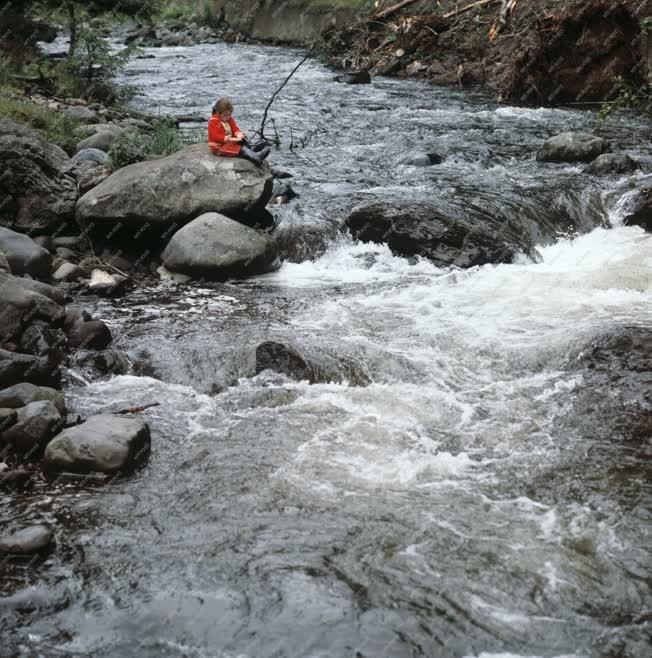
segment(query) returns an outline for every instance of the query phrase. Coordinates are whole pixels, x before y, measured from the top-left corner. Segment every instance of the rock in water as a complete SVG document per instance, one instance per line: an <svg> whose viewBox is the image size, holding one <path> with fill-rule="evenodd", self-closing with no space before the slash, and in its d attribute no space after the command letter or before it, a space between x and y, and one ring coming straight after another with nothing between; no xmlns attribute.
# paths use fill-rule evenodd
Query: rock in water
<svg viewBox="0 0 652 658"><path fill-rule="evenodd" d="M442 163L444 159L442 156L434 152L427 153L413 153L406 156L401 159L400 164L415 166L429 166Z"/></svg>
<svg viewBox="0 0 652 658"><path fill-rule="evenodd" d="M172 238L162 254L162 261L167 270L178 272L198 278L221 280L231 277L270 272L278 267L278 252L275 240L268 235L237 222L217 213L205 213L179 230Z"/></svg>
<svg viewBox="0 0 652 658"><path fill-rule="evenodd" d="M420 256L427 258L439 266L455 265L464 268L491 263L511 263L518 252L533 253L533 247L526 238L504 227L487 221L483 222L466 218L449 218L436 209L416 204L393 209L377 204L353 210L344 223L354 238L362 241L387 244L394 254L405 257Z"/></svg>
<svg viewBox="0 0 652 658"><path fill-rule="evenodd" d="M648 232L652 232L652 187L641 191L634 199L627 212L624 217L624 224L629 225L637 225L642 227Z"/></svg>
<svg viewBox="0 0 652 658"><path fill-rule="evenodd" d="M205 212L245 212L254 207L264 207L271 198L272 188L271 170L268 164L258 167L245 159L215 156L206 144L195 144L164 158L132 164L118 170L81 197L77 205L77 219L83 223L126 222L138 225L147 223L162 225L177 223L184 224Z"/></svg>
<svg viewBox="0 0 652 658"><path fill-rule="evenodd" d="M7 554L20 555L24 555L34 553L44 549L52 543L53 537L53 532L48 526L41 524L20 529L13 532L3 533L0 537L0 552Z"/></svg>
<svg viewBox="0 0 652 658"><path fill-rule="evenodd" d="M107 414L90 417L86 422L63 431L47 445L44 457L44 464L47 470L81 472L99 471L105 473L112 473L123 470L129 470L144 462L149 452L150 442L149 426L142 420L134 418L125 418Z"/></svg>
<svg viewBox="0 0 652 658"><path fill-rule="evenodd" d="M59 224L73 219L78 189L71 173L72 161L61 148L47 142L34 130L8 120L0 120L0 148L3 164L3 173L0 183L0 197L3 201L0 211L0 224L23 230L50 230Z"/></svg>
<svg viewBox="0 0 652 658"><path fill-rule="evenodd" d="M255 356L255 374L268 370L281 373L300 381L307 380L312 384L333 382L342 383L346 381L353 386L366 386L371 383L370 379L360 367L353 363L341 358L335 359L324 354L318 356L319 362L313 358L307 358L292 347L275 341L266 341L257 346Z"/></svg>
<svg viewBox="0 0 652 658"><path fill-rule="evenodd" d="M371 83L371 77L368 71L365 70L361 71L349 72L337 75L334 79L338 82L348 84L367 84Z"/></svg>
<svg viewBox="0 0 652 658"><path fill-rule="evenodd" d="M574 132L566 132L550 138L544 142L537 152L536 157L537 161L554 162L590 162L600 155L609 151L609 143L604 139L588 133Z"/></svg>
<svg viewBox="0 0 652 658"><path fill-rule="evenodd" d="M597 175L606 174L616 174L629 173L640 169L640 164L629 156L625 154L604 153L595 158L584 170L585 173L589 173Z"/></svg>
<svg viewBox="0 0 652 658"><path fill-rule="evenodd" d="M49 278L52 264L52 257L50 253L27 236L4 227L0 227L0 251L4 253L12 272L17 275L28 275L38 278Z"/></svg>

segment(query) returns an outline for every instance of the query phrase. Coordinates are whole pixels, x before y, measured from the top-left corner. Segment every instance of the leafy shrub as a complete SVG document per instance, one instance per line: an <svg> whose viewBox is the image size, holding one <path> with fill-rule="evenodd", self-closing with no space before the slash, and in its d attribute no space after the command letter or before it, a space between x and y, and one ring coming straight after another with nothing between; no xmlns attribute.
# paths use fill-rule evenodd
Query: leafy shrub
<svg viewBox="0 0 652 658"><path fill-rule="evenodd" d="M65 58L56 70L59 88L63 95L83 98L109 105L124 100L133 95L134 87L120 88L112 81L117 74L138 51L138 43L134 41L117 53L112 51L110 46L97 30L85 29L80 31L74 53Z"/></svg>
<svg viewBox="0 0 652 658"><path fill-rule="evenodd" d="M158 119L152 122L152 131L145 134L134 131L127 131L118 137L111 146L109 154L114 169L145 160L152 155L167 156L190 144L206 142L204 130L179 131L171 120L164 119Z"/></svg>
<svg viewBox="0 0 652 658"><path fill-rule="evenodd" d="M0 116L7 118L35 129L42 135L45 140L61 147L69 154L73 153L77 143L86 136L92 134L93 130L86 127L81 122L62 113L29 101L16 99L7 94L3 88L0 92Z"/></svg>

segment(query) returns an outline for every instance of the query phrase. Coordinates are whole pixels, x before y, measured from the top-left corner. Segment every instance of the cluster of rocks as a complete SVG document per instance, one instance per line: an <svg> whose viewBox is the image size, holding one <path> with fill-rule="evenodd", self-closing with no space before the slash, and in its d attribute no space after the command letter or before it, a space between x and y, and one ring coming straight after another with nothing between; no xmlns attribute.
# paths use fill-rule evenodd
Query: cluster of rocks
<svg viewBox="0 0 652 658"><path fill-rule="evenodd" d="M218 27L198 23L193 21L185 23L169 23L165 25L147 25L141 26L126 24L121 28L118 37L123 39L126 45L136 40L145 47L189 46L210 43L218 43L224 41L239 41L243 37L231 31L226 25Z"/></svg>
<svg viewBox="0 0 652 658"><path fill-rule="evenodd" d="M590 230L605 220L596 212L594 225L579 224L580 218L564 213L550 213L550 220L523 217L517 222L493 215L484 207L478 212L467 205L460 213L446 212L425 203L411 203L398 206L383 204L374 204L354 208L342 225L355 238L362 241L387 244L395 255L407 257L420 256L428 259L439 266L454 266L463 268L492 263L512 263L522 253L535 260L539 257L534 246L542 240L553 241L559 231L572 231L577 233ZM641 165L626 154L611 153L611 147L605 139L591 134L569 132L554 136L544 142L535 155L539 163L588 163L583 172L592 175L621 175L641 169ZM633 194L623 219L626 225L639 225L648 231L652 231L652 189L648 182ZM401 160L401 164L412 166L431 166L441 163L444 157L436 153L412 153Z"/></svg>

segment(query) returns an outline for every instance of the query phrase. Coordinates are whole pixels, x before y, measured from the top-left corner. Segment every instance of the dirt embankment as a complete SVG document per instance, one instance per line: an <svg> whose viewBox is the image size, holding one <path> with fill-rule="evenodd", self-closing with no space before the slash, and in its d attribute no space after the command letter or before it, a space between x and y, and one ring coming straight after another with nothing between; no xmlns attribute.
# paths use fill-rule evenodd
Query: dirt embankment
<svg viewBox="0 0 652 658"><path fill-rule="evenodd" d="M438 84L468 85L481 84L494 89L499 100L516 104L552 105L603 101L613 96L615 78L620 75L629 86L640 87L649 79L652 62L652 37L647 19L652 13L652 0L517 0L508 22L492 39L489 33L497 26L501 4L499 0L489 0L463 11L471 2L451 2L417 2L387 16L367 16L329 34L325 42L325 53L330 63L339 68L369 69L372 74L424 77Z"/></svg>

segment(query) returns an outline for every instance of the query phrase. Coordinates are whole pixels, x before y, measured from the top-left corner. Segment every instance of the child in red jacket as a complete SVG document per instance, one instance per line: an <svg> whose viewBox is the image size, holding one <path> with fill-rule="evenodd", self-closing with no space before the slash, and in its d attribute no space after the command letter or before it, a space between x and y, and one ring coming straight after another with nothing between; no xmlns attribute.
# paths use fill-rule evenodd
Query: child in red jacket
<svg viewBox="0 0 652 658"><path fill-rule="evenodd" d="M249 142L244 134L239 128L232 116L233 106L230 100L225 97L217 101L213 107L212 115L208 123L208 143L214 154L231 157L241 156L261 167L263 160L270 154L270 149L266 142L262 141L254 145Z"/></svg>

